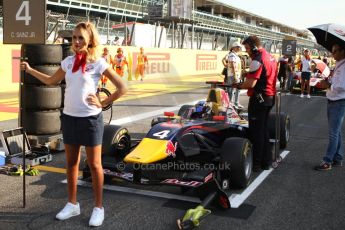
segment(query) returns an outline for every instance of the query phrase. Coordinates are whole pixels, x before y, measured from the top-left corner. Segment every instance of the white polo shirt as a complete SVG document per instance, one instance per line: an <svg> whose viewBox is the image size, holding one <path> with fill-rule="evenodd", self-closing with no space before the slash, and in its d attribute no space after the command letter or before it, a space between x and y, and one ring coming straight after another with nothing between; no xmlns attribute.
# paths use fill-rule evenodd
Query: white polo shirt
<svg viewBox="0 0 345 230"><path fill-rule="evenodd" d="M97 108L96 106L88 104L87 100L86 100L89 94L96 94L97 90L98 82L100 77L103 73L110 65L102 58L97 59L95 62L86 64L85 73L82 73L81 67L77 72L72 73L72 68L75 60L75 56L67 56L61 63L61 67L65 74L66 87L65 92L64 106L63 113L71 116L80 117L85 117L94 115L99 114L102 110L102 108Z"/></svg>
<svg viewBox="0 0 345 230"><path fill-rule="evenodd" d="M331 81L331 87L327 90L326 95L328 99L333 101L341 99L345 99L345 59L342 60L338 61L337 61L333 74L330 81Z"/></svg>
<svg viewBox="0 0 345 230"><path fill-rule="evenodd" d="M301 60L302 64L302 72L311 72L311 59L307 60L309 59L307 59L303 56Z"/></svg>
<svg viewBox="0 0 345 230"><path fill-rule="evenodd" d="M231 76L235 77L236 80L239 80L241 76L241 60L239 56L234 52L230 52L228 55L227 60L228 58L228 74L229 78ZM231 67L230 69L230 62L233 62L234 64L235 69L236 73L236 77L232 69Z"/></svg>

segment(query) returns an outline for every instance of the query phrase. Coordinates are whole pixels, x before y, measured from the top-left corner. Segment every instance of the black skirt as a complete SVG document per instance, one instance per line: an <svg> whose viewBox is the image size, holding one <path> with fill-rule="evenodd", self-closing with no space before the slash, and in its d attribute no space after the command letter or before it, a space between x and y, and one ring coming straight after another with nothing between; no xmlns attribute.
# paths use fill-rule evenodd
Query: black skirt
<svg viewBox="0 0 345 230"><path fill-rule="evenodd" d="M76 117L67 115L62 113L61 118L60 116L61 121L63 140L65 144L75 145L92 146L101 145L102 143L104 127L103 118L102 112L96 115L85 117Z"/></svg>

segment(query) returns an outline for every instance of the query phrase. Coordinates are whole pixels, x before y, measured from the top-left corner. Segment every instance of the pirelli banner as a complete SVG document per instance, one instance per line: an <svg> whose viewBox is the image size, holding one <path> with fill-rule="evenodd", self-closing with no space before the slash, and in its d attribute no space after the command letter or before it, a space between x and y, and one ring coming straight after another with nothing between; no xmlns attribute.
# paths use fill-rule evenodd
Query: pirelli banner
<svg viewBox="0 0 345 230"><path fill-rule="evenodd" d="M148 60L147 68L145 70L145 78L163 78L174 77L183 78L184 76L201 75L209 75L220 76L223 68L222 59L228 52L224 51L196 50L182 49L143 48ZM6 45L0 44L0 63L2 63L2 68L0 68L1 81L0 88L0 92L13 91L18 90L18 85L20 77L19 60L14 57L20 57L20 45ZM139 50L139 47L130 47L122 46L128 63L128 72L125 68L123 80L135 80ZM117 46L107 46L112 56L116 55Z"/></svg>
<svg viewBox="0 0 345 230"><path fill-rule="evenodd" d="M227 53L227 51L203 51L199 50L177 49L163 49L145 48L144 52L148 60L147 68L145 70L146 77L182 77L186 75L196 75L213 74L216 76L220 75L223 68L222 59ZM139 48L130 48L122 47L127 57L128 61L131 65L130 71L134 77L135 75L137 59L139 52ZM109 47L111 53L115 53L116 48Z"/></svg>

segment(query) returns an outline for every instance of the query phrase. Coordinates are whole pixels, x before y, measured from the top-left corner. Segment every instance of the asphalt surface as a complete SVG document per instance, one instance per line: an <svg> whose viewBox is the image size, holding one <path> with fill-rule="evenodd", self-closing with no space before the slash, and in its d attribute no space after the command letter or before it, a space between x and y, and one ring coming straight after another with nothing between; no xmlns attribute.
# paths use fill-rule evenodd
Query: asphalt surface
<svg viewBox="0 0 345 230"><path fill-rule="evenodd" d="M328 143L326 111L327 102L325 96L314 96L310 99L300 98L296 95L282 94L282 110L288 113L291 118L291 138L287 148L290 152L280 165L271 173L238 209L232 209L225 211L212 208L213 213L203 221L199 229L333 229L345 229L345 201L344 197L345 185L345 178L344 167L325 172L314 171L313 167L320 163ZM58 221L54 219L57 212L65 205L67 197L66 185L60 182L65 179L65 174L41 171L41 175L37 177L26 177L27 184L26 208L22 208L22 177L12 177L0 174L0 229L88 229L88 222L93 206L92 191L90 187L78 186L78 197L81 207L81 215L65 221ZM98 229L176 229L176 219L181 218L187 209L196 207L195 203L138 195L129 193L104 190L104 204L106 217L103 226ZM186 82L186 84L194 84L195 89L119 102L114 105L113 120L129 117L160 109L166 108L205 98L207 90L204 83ZM124 124L135 137L142 137L150 127L151 118L147 118ZM44 166L64 168L64 152L53 154L53 161ZM1 125L9 128L16 126L16 121L1 122ZM242 104L246 105L247 97L243 94L240 99Z"/></svg>

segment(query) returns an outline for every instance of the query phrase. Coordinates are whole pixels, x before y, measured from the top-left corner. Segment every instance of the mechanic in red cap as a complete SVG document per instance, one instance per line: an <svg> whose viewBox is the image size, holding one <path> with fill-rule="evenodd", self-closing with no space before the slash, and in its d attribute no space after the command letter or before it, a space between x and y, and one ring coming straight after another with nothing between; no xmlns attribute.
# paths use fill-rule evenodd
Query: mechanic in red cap
<svg viewBox="0 0 345 230"><path fill-rule="evenodd" d="M242 89L248 89L247 94L250 97L248 107L249 129L250 139L253 145L253 171L268 170L272 162L272 156L269 141L268 120L269 114L275 102L277 71L277 63L274 57L263 48L261 46L261 42L257 36L248 36L242 43L252 60L250 65L250 69L246 76L246 80L241 84L234 84L234 87Z"/></svg>

